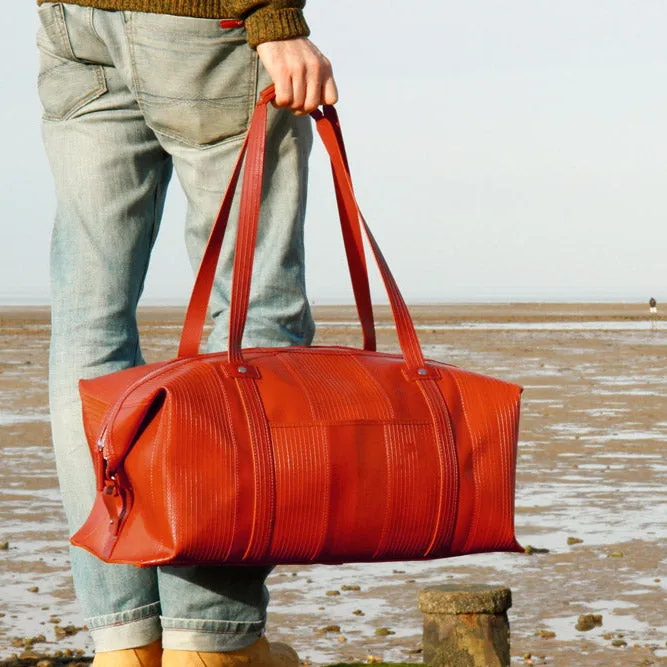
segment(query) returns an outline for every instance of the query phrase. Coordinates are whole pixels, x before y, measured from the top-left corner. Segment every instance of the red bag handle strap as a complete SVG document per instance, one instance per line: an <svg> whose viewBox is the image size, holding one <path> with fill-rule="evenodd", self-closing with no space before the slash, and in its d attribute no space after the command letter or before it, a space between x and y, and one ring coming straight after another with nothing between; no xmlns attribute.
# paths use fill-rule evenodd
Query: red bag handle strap
<svg viewBox="0 0 667 667"><path fill-rule="evenodd" d="M264 168L264 157L266 141L267 102L261 100L256 107L249 131L249 143L244 172L232 276L228 344L228 359L231 364L244 366L241 348L242 337L248 311L251 280L262 195Z"/></svg>
<svg viewBox="0 0 667 667"><path fill-rule="evenodd" d="M195 282L186 315L178 352L178 358L198 355L210 297L214 281L219 257L244 157L248 151L249 141L253 130L266 134L266 122L255 122L255 118L275 96L274 86L270 86L261 93L257 108L239 155L215 222L211 231ZM337 201L348 263L357 309L363 332L364 349L374 351L376 347L376 336L366 262L357 210L346 210L344 200L341 196L337 178L334 173ZM335 123L337 140L345 157L345 151L337 115L333 107L325 107L325 113ZM263 169L264 152L262 148L261 163L255 158L253 164ZM344 168L348 169L346 156ZM246 164L246 176L250 175ZM247 197L252 200L252 192Z"/></svg>
<svg viewBox="0 0 667 667"><path fill-rule="evenodd" d="M267 104L273 92L267 89L255 111L249 133L246 164L244 174L238 232L232 280L232 293L230 309L229 363L246 367L242 354L241 342L248 309L250 285L261 199L266 134ZM431 373L426 369L423 355L413 323L406 305L385 259L358 207L341 145L330 112L315 114L319 134L329 155L345 213L341 218L341 224L348 227L347 232L352 240L356 237L350 228L354 220L361 221L365 233L368 239L388 294L401 348L410 372L419 376L427 376Z"/></svg>
<svg viewBox="0 0 667 667"><path fill-rule="evenodd" d="M348 206L355 209L378 266L390 303L400 345L408 368L419 376L431 375L430 371L426 369L424 357L414 325L406 304L386 260L377 243L357 203L349 173L345 166L344 155L336 139L336 132L330 118L325 114L316 120L318 132L331 158L334 170L338 176L342 195L349 202Z"/></svg>
<svg viewBox="0 0 667 667"><path fill-rule="evenodd" d="M340 183L332 163L332 169L336 198L344 243L355 298L355 302L364 337L364 349L376 351L376 336L369 282L362 235L357 208L349 210L346 205L346 199L342 195ZM330 122L333 128L339 148L343 158L345 169L351 180L351 175L338 116L334 106L324 106L323 114ZM322 112L316 111L310 115L317 120L321 117Z"/></svg>
<svg viewBox="0 0 667 667"><path fill-rule="evenodd" d="M244 157L247 151L250 135L249 130L242 146L215 222L210 233L195 281L186 314L177 356L179 358L195 356L199 353L200 345L207 314L210 297L214 282L219 257Z"/></svg>

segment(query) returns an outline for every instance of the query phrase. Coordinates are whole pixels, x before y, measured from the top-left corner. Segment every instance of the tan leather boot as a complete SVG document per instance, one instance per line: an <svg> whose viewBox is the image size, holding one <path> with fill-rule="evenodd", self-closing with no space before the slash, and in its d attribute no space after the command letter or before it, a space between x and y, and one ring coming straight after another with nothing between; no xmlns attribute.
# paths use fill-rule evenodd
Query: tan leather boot
<svg viewBox="0 0 667 667"><path fill-rule="evenodd" d="M297 654L289 645L278 643L269 643L264 637L247 648L239 651L219 653L173 650L165 649L163 653L162 667L299 667L299 659Z"/></svg>
<svg viewBox="0 0 667 667"><path fill-rule="evenodd" d="M162 661L162 652L161 641L158 640L148 645L131 649L103 652L96 653L93 663L93 667L161 667Z"/></svg>

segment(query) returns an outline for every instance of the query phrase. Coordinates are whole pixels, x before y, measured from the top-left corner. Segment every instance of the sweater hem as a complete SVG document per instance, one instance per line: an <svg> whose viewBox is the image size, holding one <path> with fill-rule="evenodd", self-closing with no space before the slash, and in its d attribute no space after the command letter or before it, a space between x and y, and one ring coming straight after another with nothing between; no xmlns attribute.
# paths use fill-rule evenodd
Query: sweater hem
<svg viewBox="0 0 667 667"><path fill-rule="evenodd" d="M301 10L297 8L279 8L269 5L245 14L238 9L238 3L233 0L67 0L67 4L86 6L109 11L128 11L210 19L244 19L247 27L249 44L253 49L262 42L289 39L308 36L310 32ZM39 6L50 0L38 0Z"/></svg>

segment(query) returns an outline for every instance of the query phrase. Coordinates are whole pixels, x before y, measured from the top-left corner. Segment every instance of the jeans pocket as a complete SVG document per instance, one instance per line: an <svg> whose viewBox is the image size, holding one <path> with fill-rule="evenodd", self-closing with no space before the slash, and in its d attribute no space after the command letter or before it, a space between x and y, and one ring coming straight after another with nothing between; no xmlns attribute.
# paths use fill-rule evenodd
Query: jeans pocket
<svg viewBox="0 0 667 667"><path fill-rule="evenodd" d="M40 23L37 39L40 56L38 91L43 109L43 119L48 120L64 120L72 117L79 112L88 104L108 91L103 67L77 59L72 48L63 9L62 3L46 3L39 6L38 10Z"/></svg>
<svg viewBox="0 0 667 667"><path fill-rule="evenodd" d="M222 27L220 20L128 12L128 28L137 97L148 125L157 133L194 147L209 147L242 135L247 129L256 98L258 61L256 53L248 47L244 26Z"/></svg>

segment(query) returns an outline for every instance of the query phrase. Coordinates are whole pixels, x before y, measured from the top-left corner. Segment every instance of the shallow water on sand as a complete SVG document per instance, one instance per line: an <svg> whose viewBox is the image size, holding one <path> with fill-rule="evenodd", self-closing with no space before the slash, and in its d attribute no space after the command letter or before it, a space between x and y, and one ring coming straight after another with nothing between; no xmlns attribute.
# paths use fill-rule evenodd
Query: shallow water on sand
<svg viewBox="0 0 667 667"><path fill-rule="evenodd" d="M667 435L667 331L664 320L653 326L630 307L578 307L574 313L545 312L543 307L504 306L485 311L478 306L467 320L465 310L418 307L416 317L426 356L523 384L524 390L517 482L517 532L520 543L550 551L531 555L489 554L427 562L278 568L271 576L270 638L290 641L314 665L372 655L389 660L414 660L420 643L421 619L415 600L420 587L453 581L503 584L512 587L514 603L511 613L513 660L522 665L524 653L532 653L535 663L571 666L662 664L667 662L667 462L663 453ZM44 314L0 313L0 542L10 542L0 559L0 657L21 651L11 645L12 638L43 634L46 641L35 648L91 647L85 630L56 641L55 626L82 625L67 568L67 541L49 440L46 379L48 325ZM151 360L174 356L181 314L154 312L143 321L145 355ZM349 309L322 310L317 344L359 344ZM574 628L579 614L603 614L602 626L583 633ZM396 351L385 316L378 331L381 349ZM552 639L537 634L541 629L557 633ZM381 626L395 634L375 636ZM341 630L324 632L323 627L337 625ZM621 638L627 645L614 647L611 642ZM572 536L584 542L567 544Z"/></svg>

